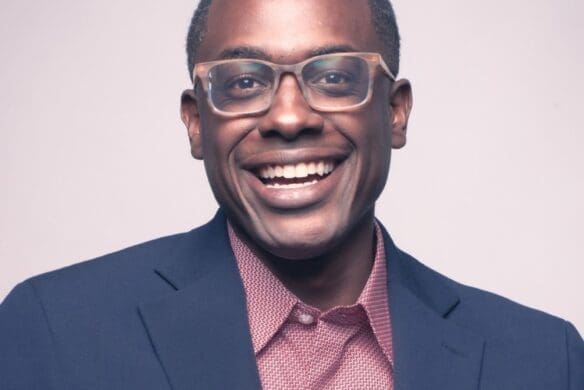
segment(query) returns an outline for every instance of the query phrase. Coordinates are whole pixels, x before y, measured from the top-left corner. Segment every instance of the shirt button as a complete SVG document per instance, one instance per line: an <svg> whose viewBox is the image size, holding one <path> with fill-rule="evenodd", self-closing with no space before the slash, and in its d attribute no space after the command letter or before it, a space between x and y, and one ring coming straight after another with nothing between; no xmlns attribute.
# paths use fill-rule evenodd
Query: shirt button
<svg viewBox="0 0 584 390"><path fill-rule="evenodd" d="M314 318L311 314L305 313L301 313L298 317L299 322L305 325L309 325L313 323L314 322Z"/></svg>

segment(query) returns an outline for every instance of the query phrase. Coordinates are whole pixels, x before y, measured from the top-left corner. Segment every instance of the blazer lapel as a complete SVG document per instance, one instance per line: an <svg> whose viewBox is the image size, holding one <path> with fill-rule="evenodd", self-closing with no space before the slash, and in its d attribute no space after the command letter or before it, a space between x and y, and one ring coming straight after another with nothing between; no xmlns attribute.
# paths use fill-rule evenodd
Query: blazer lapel
<svg viewBox="0 0 584 390"><path fill-rule="evenodd" d="M261 389L248 327L244 291L227 235L225 217L220 210L210 223L188 234L184 241L156 271L169 286L169 294L153 301L142 303L139 310L155 351L174 390L199 389ZM478 389L485 340L457 324L447 318L457 307L459 299L443 277L427 268L395 247L385 230L384 241L387 255L389 296L393 335L395 390L443 389L456 390Z"/></svg>
<svg viewBox="0 0 584 390"><path fill-rule="evenodd" d="M176 290L157 300L140 304L139 310L156 353L174 390L191 389L260 389L260 383L248 327L244 293L238 270L228 240L225 218L220 211L210 223L190 233L183 246L176 249L169 259L156 272Z"/></svg>
<svg viewBox="0 0 584 390"><path fill-rule="evenodd" d="M466 329L462 328L448 319L448 315L458 308L459 298L447 284L446 279L397 249L384 230L388 269L388 285L393 336L394 360L394 378L396 390L411 390L434 389L465 390L478 389L485 340Z"/></svg>

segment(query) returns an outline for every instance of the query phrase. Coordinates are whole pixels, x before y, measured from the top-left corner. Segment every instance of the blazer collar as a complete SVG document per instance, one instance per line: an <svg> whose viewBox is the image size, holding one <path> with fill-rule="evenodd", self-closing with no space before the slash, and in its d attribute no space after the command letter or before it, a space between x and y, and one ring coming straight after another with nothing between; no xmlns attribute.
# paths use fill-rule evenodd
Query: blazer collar
<svg viewBox="0 0 584 390"><path fill-rule="evenodd" d="M388 261L388 287L392 325L394 357L394 389L399 390L438 389L461 390L478 389L484 348L484 339L448 319L449 315L456 310L460 302L459 298L451 286L453 282L425 266L397 248L384 228L384 240Z"/></svg>
<svg viewBox="0 0 584 390"><path fill-rule="evenodd" d="M188 233L183 241L155 271L169 286L169 293L155 300L143 303L138 308L156 353L174 390L202 388L260 389L260 383L248 325L244 291L227 234L226 218L221 209L210 223ZM458 309L459 299L449 280L431 270L397 248L383 228L388 270L388 288L392 325L394 360L394 381L396 390L413 390L435 388L468 390L478 388L484 345L483 339L448 319L450 313Z"/></svg>

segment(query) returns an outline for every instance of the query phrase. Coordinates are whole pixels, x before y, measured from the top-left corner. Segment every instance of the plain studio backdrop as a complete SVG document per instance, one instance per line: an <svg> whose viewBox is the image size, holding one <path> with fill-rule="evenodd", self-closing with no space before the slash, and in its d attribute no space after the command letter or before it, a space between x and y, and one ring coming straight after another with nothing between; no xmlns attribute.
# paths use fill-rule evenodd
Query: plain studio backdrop
<svg viewBox="0 0 584 390"><path fill-rule="evenodd" d="M496 292L519 302L571 320L584 333L584 228L584 131L582 124L584 93L583 1L579 0L446 0L442 1L400 0L394 1L403 40L401 76L412 80L415 101L406 148L394 153L389 183L378 203L377 214L391 232L398 245L432 267L461 282ZM159 236L188 230L209 220L217 209L201 164L190 157L186 132L179 118L179 94L190 86L184 52L185 35L196 1L113 0L95 1L56 0L50 1L6 0L0 1L0 263L0 301L18 281Z"/></svg>

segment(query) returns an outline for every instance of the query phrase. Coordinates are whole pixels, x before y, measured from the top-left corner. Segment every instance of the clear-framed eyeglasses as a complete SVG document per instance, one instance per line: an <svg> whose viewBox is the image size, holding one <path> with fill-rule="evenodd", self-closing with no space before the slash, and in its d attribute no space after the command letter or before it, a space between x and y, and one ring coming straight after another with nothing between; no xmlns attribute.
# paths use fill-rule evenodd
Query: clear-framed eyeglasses
<svg viewBox="0 0 584 390"><path fill-rule="evenodd" d="M379 53L351 52L353 53L338 53L315 56L296 64L283 65L255 59L232 59L200 63L196 64L193 71L193 79L195 84L199 81L207 96L208 103L214 112L220 115L230 117L258 114L268 110L271 106L283 74L294 74L306 101L315 111L332 112L353 110L367 104L371 98L375 73L377 67L394 82L396 79Z"/></svg>

